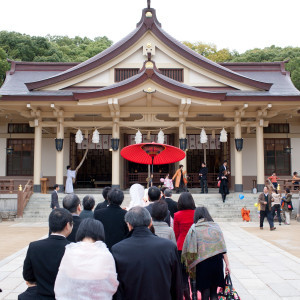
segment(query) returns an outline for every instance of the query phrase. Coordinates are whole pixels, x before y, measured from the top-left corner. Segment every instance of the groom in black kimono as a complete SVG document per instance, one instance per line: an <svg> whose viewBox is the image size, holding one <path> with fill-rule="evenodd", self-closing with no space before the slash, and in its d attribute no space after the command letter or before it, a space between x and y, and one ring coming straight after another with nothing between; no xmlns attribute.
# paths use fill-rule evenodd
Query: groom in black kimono
<svg viewBox="0 0 300 300"><path fill-rule="evenodd" d="M176 245L169 240L155 236L148 228L152 222L150 214L145 208L136 206L129 210L125 216L125 222L127 223L131 236L116 244L112 248L112 253L115 259L118 276L119 286L117 291L113 299L148 300L158 299L171 300L183 300L181 269L179 262L178 253Z"/></svg>

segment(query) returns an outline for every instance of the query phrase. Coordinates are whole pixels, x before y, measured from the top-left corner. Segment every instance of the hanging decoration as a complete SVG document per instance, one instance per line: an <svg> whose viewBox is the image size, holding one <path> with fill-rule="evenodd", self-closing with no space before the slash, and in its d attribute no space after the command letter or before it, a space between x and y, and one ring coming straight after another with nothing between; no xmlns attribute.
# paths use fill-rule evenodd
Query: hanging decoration
<svg viewBox="0 0 300 300"><path fill-rule="evenodd" d="M95 144L99 143L100 139L98 130L96 128L93 133L92 139L92 143L96 143Z"/></svg>
<svg viewBox="0 0 300 300"><path fill-rule="evenodd" d="M202 144L207 143L208 139L207 135L204 128L201 130L200 139L200 143Z"/></svg>
<svg viewBox="0 0 300 300"><path fill-rule="evenodd" d="M226 143L227 141L227 133L225 129L223 128L220 133L220 142Z"/></svg>
<svg viewBox="0 0 300 300"><path fill-rule="evenodd" d="M157 143L162 144L164 144L164 134L162 130L160 129L159 133L158 134Z"/></svg>
<svg viewBox="0 0 300 300"><path fill-rule="evenodd" d="M142 134L138 129L138 131L135 136L135 140L136 144L138 144L142 143Z"/></svg>
<svg viewBox="0 0 300 300"><path fill-rule="evenodd" d="M83 135L81 130L79 128L78 131L76 133L75 137L75 141L77 144L81 144L83 140Z"/></svg>

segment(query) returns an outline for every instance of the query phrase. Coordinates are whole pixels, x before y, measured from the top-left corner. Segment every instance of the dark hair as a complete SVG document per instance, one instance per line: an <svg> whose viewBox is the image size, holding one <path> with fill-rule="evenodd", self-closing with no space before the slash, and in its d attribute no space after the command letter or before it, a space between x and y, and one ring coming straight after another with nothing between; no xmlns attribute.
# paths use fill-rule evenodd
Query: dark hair
<svg viewBox="0 0 300 300"><path fill-rule="evenodd" d="M156 201L160 199L161 193L159 189L157 187L153 186L152 188L151 186L148 190L149 201L152 201L150 202Z"/></svg>
<svg viewBox="0 0 300 300"><path fill-rule="evenodd" d="M180 163L179 168L183 167L182 163L181 165Z"/></svg>
<svg viewBox="0 0 300 300"><path fill-rule="evenodd" d="M120 206L122 203L124 199L124 193L120 189L114 188L110 190L108 194L108 200L110 204L115 204Z"/></svg>
<svg viewBox="0 0 300 300"><path fill-rule="evenodd" d="M172 195L172 190L171 190L167 188L168 189L165 189L164 193L165 197L171 197Z"/></svg>
<svg viewBox="0 0 300 300"><path fill-rule="evenodd" d="M226 161L225 159L223 162L224 165L224 163L228 163L227 159Z"/></svg>
<svg viewBox="0 0 300 300"><path fill-rule="evenodd" d="M71 226L73 223L73 219L71 213L67 210L63 208L59 208L52 210L52 211L49 216L49 224L50 232L55 233L63 231L68 222Z"/></svg>
<svg viewBox="0 0 300 300"><path fill-rule="evenodd" d="M111 189L111 187L105 187L102 192L102 195L105 200L107 200L107 198L108 194Z"/></svg>
<svg viewBox="0 0 300 300"><path fill-rule="evenodd" d="M151 216L148 210L145 208L138 206L131 208L125 215L125 222L130 224L133 228L146 226L147 227L150 225L151 221Z"/></svg>
<svg viewBox="0 0 300 300"><path fill-rule="evenodd" d="M205 221L209 221L213 222L214 221L208 211L206 207L199 207L197 208L196 209L194 215L194 223L197 223L199 219L204 219Z"/></svg>
<svg viewBox="0 0 300 300"><path fill-rule="evenodd" d="M290 189L288 188L287 187L285 191L287 192L285 193L290 193Z"/></svg>
<svg viewBox="0 0 300 300"><path fill-rule="evenodd" d="M53 186L54 190L56 190L56 188L60 187L58 186L60 185L56 184Z"/></svg>
<svg viewBox="0 0 300 300"><path fill-rule="evenodd" d="M83 198L83 206L85 210L89 210L89 211L93 209L95 205L95 200L93 196L87 195Z"/></svg>
<svg viewBox="0 0 300 300"><path fill-rule="evenodd" d="M194 200L191 194L192 193L186 192L182 192L178 200L178 210L194 210L196 208Z"/></svg>
<svg viewBox="0 0 300 300"><path fill-rule="evenodd" d="M293 175L295 175L299 172L293 172Z"/></svg>
<svg viewBox="0 0 300 300"><path fill-rule="evenodd" d="M105 233L103 224L99 221L94 219L88 218L82 220L77 231L76 236L76 240L77 242L81 241L85 238L90 238L94 240L95 241L105 241Z"/></svg>
<svg viewBox="0 0 300 300"><path fill-rule="evenodd" d="M66 168L67 170L70 169L70 165L69 164Z"/></svg>
<svg viewBox="0 0 300 300"><path fill-rule="evenodd" d="M167 216L168 211L168 207L167 203L163 200L155 201L152 207L152 211L151 215L153 220L156 221L163 221Z"/></svg>
<svg viewBox="0 0 300 300"><path fill-rule="evenodd" d="M81 203L79 197L75 194L67 194L63 199L63 207L69 211L71 213L75 213L77 210L78 205Z"/></svg>
<svg viewBox="0 0 300 300"><path fill-rule="evenodd" d="M164 195L164 191L168 188L166 186L162 186L160 189L160 190Z"/></svg>

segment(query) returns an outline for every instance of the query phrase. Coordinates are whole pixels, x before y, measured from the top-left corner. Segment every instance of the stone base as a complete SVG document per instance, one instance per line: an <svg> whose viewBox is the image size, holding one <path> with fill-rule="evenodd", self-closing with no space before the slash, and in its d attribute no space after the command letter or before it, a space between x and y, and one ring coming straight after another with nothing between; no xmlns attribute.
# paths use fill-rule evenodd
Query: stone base
<svg viewBox="0 0 300 300"><path fill-rule="evenodd" d="M110 187L120 189L120 185L113 185Z"/></svg>
<svg viewBox="0 0 300 300"><path fill-rule="evenodd" d="M263 190L265 186L264 184L257 184L257 192L263 192Z"/></svg>
<svg viewBox="0 0 300 300"><path fill-rule="evenodd" d="M243 192L243 184L235 184L234 189L235 192Z"/></svg>
<svg viewBox="0 0 300 300"><path fill-rule="evenodd" d="M36 185L36 183L33 187L33 192L36 193L41 193L41 185Z"/></svg>

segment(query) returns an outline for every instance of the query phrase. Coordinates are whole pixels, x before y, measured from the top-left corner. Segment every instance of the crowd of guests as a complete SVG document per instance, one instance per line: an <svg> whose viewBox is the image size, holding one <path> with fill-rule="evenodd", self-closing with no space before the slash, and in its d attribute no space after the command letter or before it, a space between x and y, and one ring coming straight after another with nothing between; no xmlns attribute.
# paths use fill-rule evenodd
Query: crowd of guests
<svg viewBox="0 0 300 300"><path fill-rule="evenodd" d="M223 261L226 265L225 272L230 272L226 246L221 229L214 221L205 207L196 207L192 195L188 192L181 193L177 203L172 198L172 191L168 189L161 190L156 187L150 187L146 194L135 184L130 191L131 200L130 209L126 210L121 208L125 196L121 190L107 187L103 191L104 202L99 203L96 207L94 198L88 195L83 198L82 205L78 196L74 194L65 195L62 209L52 196L51 205L53 209L49 216L49 238L30 243L23 267L23 276L28 286L27 290L19 296L19 300L34 299L122 299L135 300L197 299L197 291L201 292L201 299L217 299L217 288L225 286Z"/></svg>
<svg viewBox="0 0 300 300"><path fill-rule="evenodd" d="M282 222L281 210L284 212L285 222L286 225L290 225L291 213L293 209L292 202L292 195L289 188L286 188L284 196L279 195L277 189L273 186L269 187L265 186L263 191L258 198L258 202L260 206L260 228L262 231L263 227L264 219L267 218L271 231L275 230L274 221L275 213L280 226Z"/></svg>

